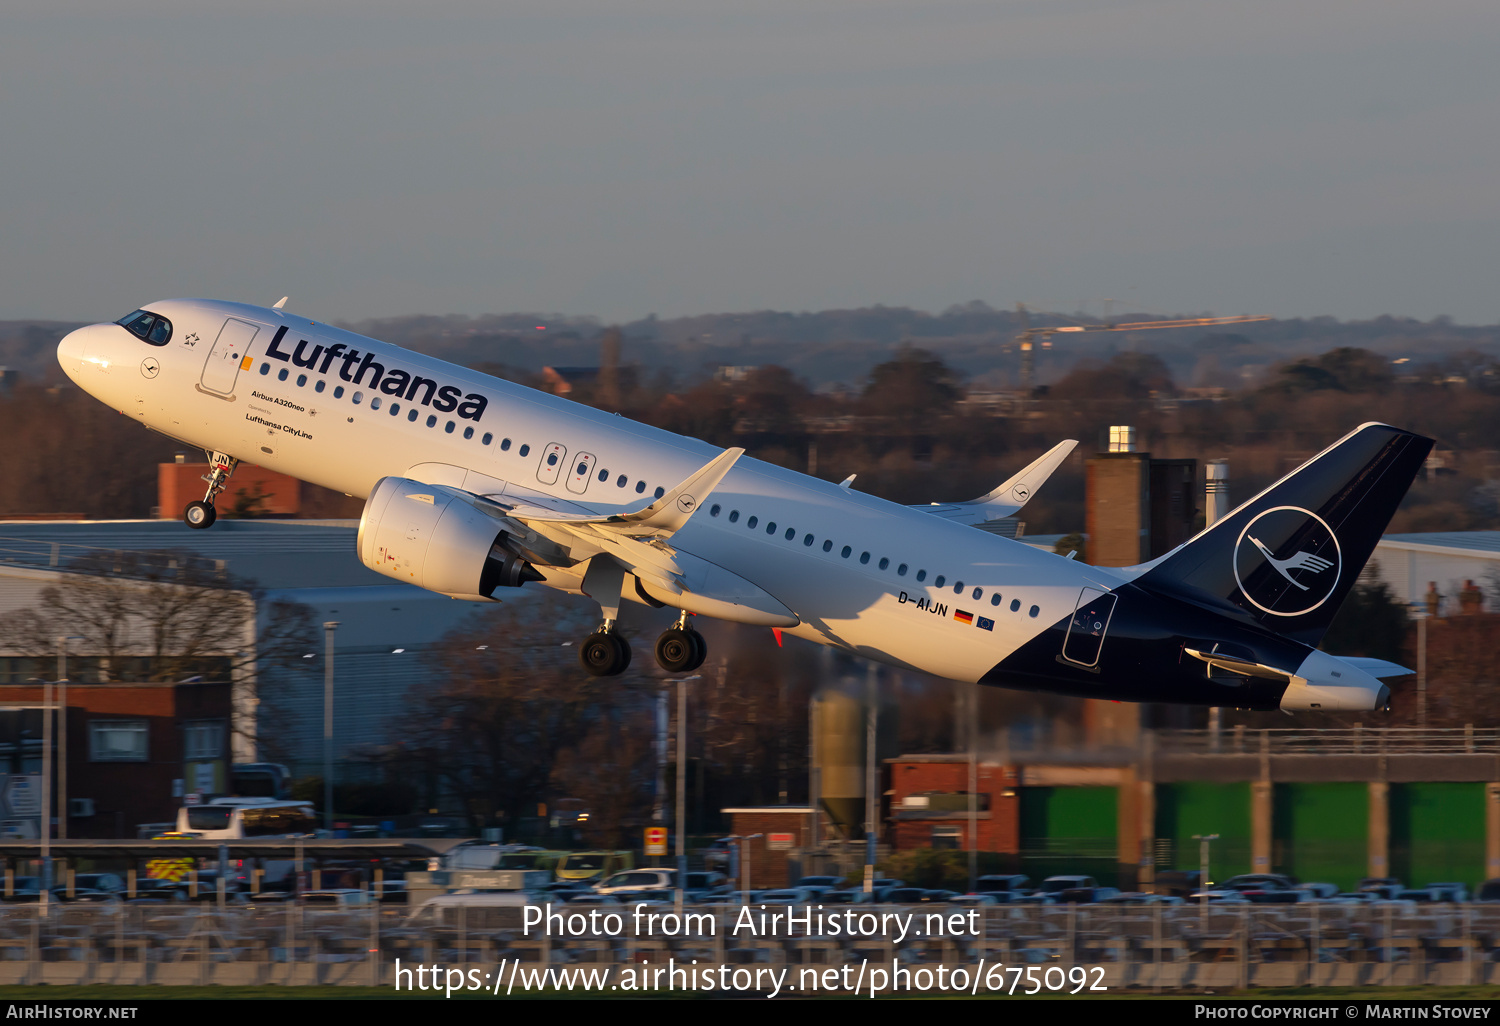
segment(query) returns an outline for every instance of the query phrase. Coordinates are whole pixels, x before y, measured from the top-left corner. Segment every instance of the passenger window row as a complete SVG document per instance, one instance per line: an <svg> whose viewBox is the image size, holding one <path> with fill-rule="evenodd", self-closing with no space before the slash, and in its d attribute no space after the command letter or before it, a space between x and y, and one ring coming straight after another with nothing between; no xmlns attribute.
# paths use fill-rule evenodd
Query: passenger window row
<svg viewBox="0 0 1500 1026"><path fill-rule="evenodd" d="M401 402L386 402L382 397L377 396L370 398L370 410L380 410L384 404L392 417L399 416L402 410ZM421 415L417 407L408 407L406 413L407 422L417 422ZM362 404L365 396L363 391L353 390L349 400L356 405ZM529 444L521 444L517 450L518 457L527 458L531 450ZM290 378L290 370L282 367L276 375L278 381L285 382ZM324 393L327 382L320 378L313 383L315 393ZM296 387L307 387L308 374L298 374L295 381ZM346 392L345 386L339 385L333 388L333 398L342 399ZM512 448L512 440L504 437L499 444L500 451L507 452ZM625 488L629 482L628 475L620 474L615 482L618 488ZM642 479L637 481L634 489L637 494L644 494L648 483ZM267 377L272 369L270 362L262 361L260 365L260 374ZM493 433L485 432L481 438L481 445L488 446L494 441ZM425 420L425 426L432 428L438 424L438 418L430 413ZM454 433L456 421L449 420L444 423L444 433ZM471 426L463 430L463 439L473 439L476 430ZM609 479L610 471L600 469L597 480L604 482ZM654 498L661 498L666 490L658 485L654 492ZM127 318L131 323L120 322L137 334L133 319ZM554 464L558 457L553 454L548 460ZM147 318L155 318L150 314L143 314ZM169 323L166 334L170 335Z"/></svg>
<svg viewBox="0 0 1500 1026"><path fill-rule="evenodd" d="M990 605L999 608L1004 600L1001 592L995 591L990 594ZM785 541L794 541L799 533L795 528L787 527L781 535ZM812 548L817 540L813 534L807 533L801 537L801 544L805 547ZM767 535L776 536L779 530L777 522L767 521L764 530ZM974 601L981 601L986 591L981 587L974 587L969 596ZM757 530L760 518L752 514L746 521L746 529ZM953 594L961 596L965 594L965 584L961 581L955 581L952 586ZM868 565L873 557L870 551L862 551L857 560L862 565ZM851 546L843 545L839 552L839 558L848 559L854 554ZM900 563L895 570L897 577L905 577L911 568L905 563ZM947 578L940 574L933 579L933 586L939 588L947 587ZM886 557L878 559L877 568L881 571L888 570L892 561ZM709 510L710 517L718 518L723 511L722 505L715 503ZM739 510L731 510L727 515L728 523L738 523L741 515ZM825 553L831 553L835 543L830 539L823 539L821 549ZM1022 600L1013 598L1008 607L1013 613L1021 610ZM928 574L926 569L918 569L914 575L917 582L925 582ZM1030 605L1028 615L1033 618L1040 616L1040 606Z"/></svg>

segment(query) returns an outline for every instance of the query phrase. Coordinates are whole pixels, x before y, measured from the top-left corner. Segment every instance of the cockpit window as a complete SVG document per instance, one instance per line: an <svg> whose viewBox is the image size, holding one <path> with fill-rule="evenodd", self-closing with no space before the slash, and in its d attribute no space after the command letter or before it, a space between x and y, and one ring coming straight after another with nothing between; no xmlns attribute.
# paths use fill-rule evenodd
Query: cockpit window
<svg viewBox="0 0 1500 1026"><path fill-rule="evenodd" d="M143 310L138 310L116 322L144 341L156 346L166 346L170 340L172 332L172 325L167 319Z"/></svg>

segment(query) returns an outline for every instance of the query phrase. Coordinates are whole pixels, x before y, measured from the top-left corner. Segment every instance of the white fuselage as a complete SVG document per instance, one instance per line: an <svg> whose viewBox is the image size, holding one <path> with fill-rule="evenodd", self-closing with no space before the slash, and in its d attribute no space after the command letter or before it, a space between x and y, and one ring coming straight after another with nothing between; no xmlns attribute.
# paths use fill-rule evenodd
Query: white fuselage
<svg viewBox="0 0 1500 1026"><path fill-rule="evenodd" d="M639 508L662 489L671 489L722 451L710 445L274 309L199 300L153 303L145 309L171 320L170 341L154 346L113 323L80 328L59 345L59 361L77 385L134 419L171 437L355 496L365 497L382 477L398 476L520 498L564 511L607 513ZM1084 589L1112 590L1123 576L756 460L743 457L673 539L673 545L751 581L793 611L802 622L785 633L958 680L976 681L1012 651L1073 612ZM544 568L551 586L577 591L578 575Z"/></svg>

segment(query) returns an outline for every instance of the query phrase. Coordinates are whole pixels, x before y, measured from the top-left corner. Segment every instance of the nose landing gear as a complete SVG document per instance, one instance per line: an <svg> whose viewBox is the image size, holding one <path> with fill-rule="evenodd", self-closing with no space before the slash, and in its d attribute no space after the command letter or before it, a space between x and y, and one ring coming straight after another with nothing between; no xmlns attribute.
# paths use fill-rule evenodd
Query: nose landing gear
<svg viewBox="0 0 1500 1026"><path fill-rule="evenodd" d="M211 473L202 478L209 483L204 500L191 502L186 506L183 516L184 521L190 528L203 529L211 527L216 522L216 510L213 503L216 496L224 490L239 461L225 453L215 451L210 453Z"/></svg>
<svg viewBox="0 0 1500 1026"><path fill-rule="evenodd" d="M687 612L683 611L674 625L659 636L655 644L655 656L659 665L670 673L684 672L699 668L706 658L707 650L706 643L700 634L687 623Z"/></svg>

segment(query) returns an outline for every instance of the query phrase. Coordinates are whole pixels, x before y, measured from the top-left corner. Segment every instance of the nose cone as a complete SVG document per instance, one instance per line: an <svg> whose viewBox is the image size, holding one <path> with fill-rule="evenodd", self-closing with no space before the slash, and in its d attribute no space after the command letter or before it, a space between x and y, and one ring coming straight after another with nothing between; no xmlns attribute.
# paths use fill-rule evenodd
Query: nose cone
<svg viewBox="0 0 1500 1026"><path fill-rule="evenodd" d="M77 382L85 353L87 333L91 330L88 326L74 331L65 336L57 345L57 358L60 365L69 378Z"/></svg>

